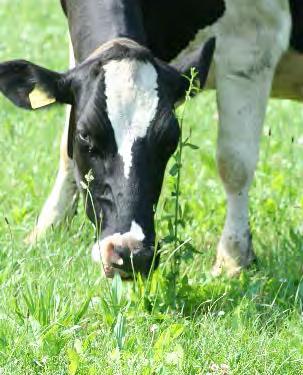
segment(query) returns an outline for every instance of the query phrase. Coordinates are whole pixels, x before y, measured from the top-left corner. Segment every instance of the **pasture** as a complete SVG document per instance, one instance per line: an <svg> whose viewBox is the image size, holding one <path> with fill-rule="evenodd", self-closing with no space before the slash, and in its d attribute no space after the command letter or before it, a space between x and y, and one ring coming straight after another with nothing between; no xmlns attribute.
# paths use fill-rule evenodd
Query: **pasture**
<svg viewBox="0 0 303 375"><path fill-rule="evenodd" d="M251 223L258 264L233 280L211 278L210 271L225 215L224 194L215 166L217 115L214 93L202 93L199 97L186 103L178 112L183 124L183 140L190 136L191 146L183 148L179 202L179 219L177 240L174 226L175 198L172 194L177 177L173 159L168 167L157 215L157 228L160 239L166 237L160 268L148 282L138 279L135 283L103 280L99 266L92 263L90 254L94 239L94 230L86 218L81 203L75 218L67 226L55 228L40 242L33 246L25 245L24 239L31 229L56 176L60 138L64 122L64 107L34 112L26 112L16 108L1 96L0 101L0 374L18 375L29 374L187 374L303 374L303 317L302 312L303 290L303 193L302 186L303 164L303 105L284 101L270 101L261 144L260 162L251 191ZM63 70L68 67L67 26L58 1L45 0L40 4L33 0L0 0L0 61L16 58L24 58L52 69ZM179 272L170 264L175 255Z"/></svg>

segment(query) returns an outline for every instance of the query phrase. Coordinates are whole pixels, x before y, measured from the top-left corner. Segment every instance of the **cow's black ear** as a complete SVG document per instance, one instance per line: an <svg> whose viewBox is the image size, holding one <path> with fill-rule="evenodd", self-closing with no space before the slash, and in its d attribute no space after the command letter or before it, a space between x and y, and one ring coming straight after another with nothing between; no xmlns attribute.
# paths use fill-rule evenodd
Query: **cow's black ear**
<svg viewBox="0 0 303 375"><path fill-rule="evenodd" d="M216 44L216 40L215 40L214 36L201 45L199 45L194 49L190 53L184 54L170 65L177 70L180 74L190 76L191 68L195 68L197 73L197 77L199 80L201 89L205 86L213 58L214 53Z"/></svg>
<svg viewBox="0 0 303 375"><path fill-rule="evenodd" d="M17 106L31 110L36 109L50 105L56 102L68 104L72 104L72 96L69 81L66 74L57 73L23 60L15 60L0 64L0 91Z"/></svg>
<svg viewBox="0 0 303 375"><path fill-rule="evenodd" d="M160 77L161 82L164 82L168 96L169 96L173 103L176 103L184 97L189 86L189 80L176 69L173 67L161 61L157 60L158 73Z"/></svg>

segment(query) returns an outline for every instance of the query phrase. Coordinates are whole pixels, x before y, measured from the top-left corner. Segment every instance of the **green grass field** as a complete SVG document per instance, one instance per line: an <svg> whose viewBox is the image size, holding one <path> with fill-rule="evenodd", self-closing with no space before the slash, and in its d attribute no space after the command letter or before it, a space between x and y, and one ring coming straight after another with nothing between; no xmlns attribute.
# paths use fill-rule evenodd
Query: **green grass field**
<svg viewBox="0 0 303 375"><path fill-rule="evenodd" d="M142 282L120 284L119 279L113 282L102 279L100 268L91 262L90 253L94 238L93 230L80 205L78 214L69 226L54 228L37 246L28 246L22 241L31 229L55 178L59 152L59 143L64 120L64 109L60 107L33 113L17 109L1 96L0 103L0 374L16 375L33 374L141 374L303 374L303 320L302 309L303 287L303 224L302 220L303 196L302 184L303 164L303 106L285 101L270 102L262 140L260 162L252 189L250 210L255 249L259 259L258 268L243 272L237 280L213 279L209 274L225 216L225 197L215 168L215 150L217 119L214 93L204 93L187 105L184 123L184 136L192 130L191 142L199 146L198 150L184 148L180 203L184 222L178 235L192 245L180 249L180 270L174 295L166 254L162 258L163 262L150 283ZM33 0L0 0L0 61L16 58L24 58L53 69L66 70L68 58L66 24L58 1L45 0L39 4ZM167 216L171 211L172 177L167 175L157 216L157 225L160 238L168 234ZM167 251L174 251L170 244Z"/></svg>

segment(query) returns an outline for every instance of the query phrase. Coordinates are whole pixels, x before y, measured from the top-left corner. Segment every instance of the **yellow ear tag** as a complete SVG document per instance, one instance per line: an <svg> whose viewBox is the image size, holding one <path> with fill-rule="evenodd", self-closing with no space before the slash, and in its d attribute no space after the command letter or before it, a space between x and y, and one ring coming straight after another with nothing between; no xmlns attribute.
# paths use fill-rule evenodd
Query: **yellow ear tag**
<svg viewBox="0 0 303 375"><path fill-rule="evenodd" d="M49 97L46 92L42 89L38 87L35 87L29 95L29 99L31 104L32 109L37 109L46 106L55 102L56 102L56 99L53 97Z"/></svg>

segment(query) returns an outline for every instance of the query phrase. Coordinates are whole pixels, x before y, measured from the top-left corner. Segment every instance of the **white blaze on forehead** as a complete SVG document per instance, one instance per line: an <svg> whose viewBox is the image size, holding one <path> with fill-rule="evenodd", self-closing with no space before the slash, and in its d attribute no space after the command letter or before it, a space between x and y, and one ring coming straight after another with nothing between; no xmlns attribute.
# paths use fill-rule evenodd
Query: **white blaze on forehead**
<svg viewBox="0 0 303 375"><path fill-rule="evenodd" d="M144 240L145 236L141 227L141 226L134 221L132 221L130 231L123 234L116 233L107 237L102 240L97 242L93 247L92 252L92 257L93 261L98 262L102 261L105 268L110 267L112 262L122 265L123 261L118 255L113 252L114 246L126 247L132 250L134 249Z"/></svg>
<svg viewBox="0 0 303 375"><path fill-rule="evenodd" d="M157 90L158 86L157 81L157 73L154 67L151 63L127 59L119 61L114 60L104 65L105 77L105 91L107 106L108 116L114 131L118 152L122 157L124 164L124 175L128 179L132 163L132 147L135 141L139 138L144 138L150 125L156 114L159 99Z"/></svg>

